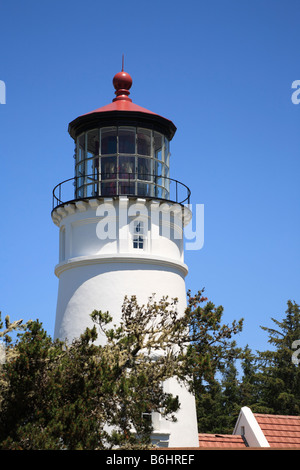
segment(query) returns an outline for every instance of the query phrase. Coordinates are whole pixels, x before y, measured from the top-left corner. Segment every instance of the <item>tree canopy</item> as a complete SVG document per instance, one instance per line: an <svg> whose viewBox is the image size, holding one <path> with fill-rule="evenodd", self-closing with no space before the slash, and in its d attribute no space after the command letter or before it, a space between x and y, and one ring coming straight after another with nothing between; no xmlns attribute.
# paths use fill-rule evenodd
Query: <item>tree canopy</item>
<svg viewBox="0 0 300 470"><path fill-rule="evenodd" d="M86 330L70 344L52 340L38 320L23 324L21 320L11 322L7 316L0 326L0 449L65 449L150 448L152 424L148 414L154 411L173 421L180 406L178 397L164 391L162 383L173 376L182 382L195 394L199 432L231 434L242 406L249 406L253 412L298 415L300 410L300 306L289 300L282 321L272 318L273 328L260 326L268 334L269 350L253 352L249 346L239 348L234 338L243 328L243 319L228 325L222 323L223 307L215 305L205 297L202 289L194 297L188 291L188 304L185 312L178 312L178 299L150 297L146 305L139 305L135 296L123 300L121 324L115 325L109 312L95 311L91 313L93 327Z"/></svg>
<svg viewBox="0 0 300 470"><path fill-rule="evenodd" d="M157 411L168 419L176 420L176 412L180 405L178 397L164 391L162 384L167 378L176 377L194 392L202 379L210 379L226 358L235 354L235 343L230 339L242 329L242 320L229 326L221 323L223 309L206 300L201 290L193 298L188 292L188 305L184 313L178 314L178 300L165 298L157 301L153 295L147 304L140 306L134 296L123 300L121 324L114 326L109 312L94 311L91 315L95 326L86 330L70 344L50 338L38 320L28 322L13 343L8 338L9 332L7 328L2 333L6 341L6 360L0 364L0 449L22 449L26 450L49 449L104 449L116 446L120 448L146 448L151 445L150 438L152 427L151 421L146 418L149 412ZM104 336L105 342L99 343L100 336ZM13 327L20 328L18 322Z"/></svg>
<svg viewBox="0 0 300 470"><path fill-rule="evenodd" d="M242 406L249 406L253 412L283 415L293 415L298 416L300 412L300 370L299 366L300 342L300 306L294 301L288 300L287 309L282 320L271 318L274 328L260 326L268 335L268 341L271 347L269 350L253 352L248 345L236 355L224 363L224 367L219 368L209 382L202 384L197 390L198 420L199 432L226 433L232 433L237 417Z"/></svg>

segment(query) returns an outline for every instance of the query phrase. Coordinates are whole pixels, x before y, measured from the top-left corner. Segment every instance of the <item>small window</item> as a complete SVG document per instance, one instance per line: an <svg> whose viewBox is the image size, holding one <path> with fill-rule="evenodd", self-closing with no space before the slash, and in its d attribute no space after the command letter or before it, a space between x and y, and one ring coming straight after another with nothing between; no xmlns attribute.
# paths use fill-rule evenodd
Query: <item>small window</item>
<svg viewBox="0 0 300 470"><path fill-rule="evenodd" d="M142 418L145 423L147 423L148 426L152 426L152 414L147 412L143 412L145 413L142 413Z"/></svg>
<svg viewBox="0 0 300 470"><path fill-rule="evenodd" d="M133 244L133 248L138 249L143 249L144 247L144 223L140 221L135 221L134 224Z"/></svg>

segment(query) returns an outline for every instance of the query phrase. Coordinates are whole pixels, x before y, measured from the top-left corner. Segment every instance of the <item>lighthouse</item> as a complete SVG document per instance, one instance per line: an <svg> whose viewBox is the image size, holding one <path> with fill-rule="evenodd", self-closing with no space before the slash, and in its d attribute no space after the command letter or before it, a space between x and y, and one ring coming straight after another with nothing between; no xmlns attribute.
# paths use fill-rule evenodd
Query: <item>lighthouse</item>
<svg viewBox="0 0 300 470"><path fill-rule="evenodd" d="M185 278L189 270L184 261L184 227L191 221L190 200L190 190L186 185L170 176L171 161L170 144L177 130L173 122L134 103L129 97L133 78L123 70L113 77L115 96L111 103L76 118L69 124L68 131L75 144L74 161L75 176L58 184L53 191L52 219L59 229L59 259L54 271L59 281L54 337L69 341L80 336L86 328L92 324L90 315L94 309L110 312L114 323L119 323L121 316L121 308L125 296L135 295L139 304L144 304L153 293L158 300L165 296L178 299L178 310L183 312L186 307L186 293ZM180 404L176 422L169 422L155 413L152 417L153 431L152 442L161 447L198 447L198 437L196 411L194 396L174 379L169 379L164 385L166 392L178 395Z"/></svg>

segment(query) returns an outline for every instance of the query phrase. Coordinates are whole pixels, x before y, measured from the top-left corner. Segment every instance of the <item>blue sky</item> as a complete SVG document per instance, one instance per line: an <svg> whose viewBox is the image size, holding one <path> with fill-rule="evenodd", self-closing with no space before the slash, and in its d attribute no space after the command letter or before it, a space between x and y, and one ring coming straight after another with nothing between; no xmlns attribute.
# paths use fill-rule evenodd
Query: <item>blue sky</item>
<svg viewBox="0 0 300 470"><path fill-rule="evenodd" d="M52 189L57 183L73 176L73 142L67 132L68 123L81 114L110 103L113 97L112 77L121 69L121 57L125 53L125 69L133 78L131 97L135 103L172 120L178 129L171 144L172 157L171 176L187 184L192 190L192 204L205 204L205 242L201 251L187 251L185 259L190 269L186 286L194 292L205 286L206 294L215 304L224 306L224 323L244 317L244 331L237 339L238 345L248 344L254 350L268 349L267 336L259 327L273 325L271 317L282 319L288 298L300 304L299 285L299 234L300 106L292 103L292 82L300 79L300 38L299 19L300 5L298 0L231 0L143 1L50 0L2 1L0 8L1 22L0 80L6 83L6 104L0 104L1 212L1 246L0 310L14 319L40 318L48 332L53 335L58 282L53 270L58 258L58 231L51 219Z"/></svg>

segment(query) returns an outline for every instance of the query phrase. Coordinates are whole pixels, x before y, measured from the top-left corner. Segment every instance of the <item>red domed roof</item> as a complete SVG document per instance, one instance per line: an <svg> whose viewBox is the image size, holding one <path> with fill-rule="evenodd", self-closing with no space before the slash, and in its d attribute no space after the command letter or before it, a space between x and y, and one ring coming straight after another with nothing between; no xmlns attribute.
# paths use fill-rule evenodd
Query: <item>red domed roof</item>
<svg viewBox="0 0 300 470"><path fill-rule="evenodd" d="M157 114L152 112L133 103L129 96L130 92L129 91L132 85L132 80L131 76L122 69L122 71L116 74L113 79L113 83L115 90L116 98L113 99L111 103L105 106L99 108L88 113L87 114L102 112L113 111L126 111L141 112L151 114Z"/></svg>
<svg viewBox="0 0 300 470"><path fill-rule="evenodd" d="M123 119L130 120L146 120L151 121L152 124L156 123L159 126L163 126L169 139L171 139L176 131L175 125L169 120L151 111L133 103L129 96L130 92L129 91L132 85L132 79L130 75L124 71L122 66L122 71L117 73L113 79L113 84L115 88L115 92L116 96L111 103L80 116L74 120L69 125L69 133L74 138L81 132L87 130L90 124L95 125L97 121L98 123L108 120L113 126L113 120L115 119L119 121Z"/></svg>
<svg viewBox="0 0 300 470"><path fill-rule="evenodd" d="M94 110L90 112L85 114L86 115L94 113L98 113L112 111L127 111L140 112L154 115L157 113L154 113L140 106L135 104L130 100L131 101L125 100L119 100L117 101L113 101L113 102L109 104Z"/></svg>

